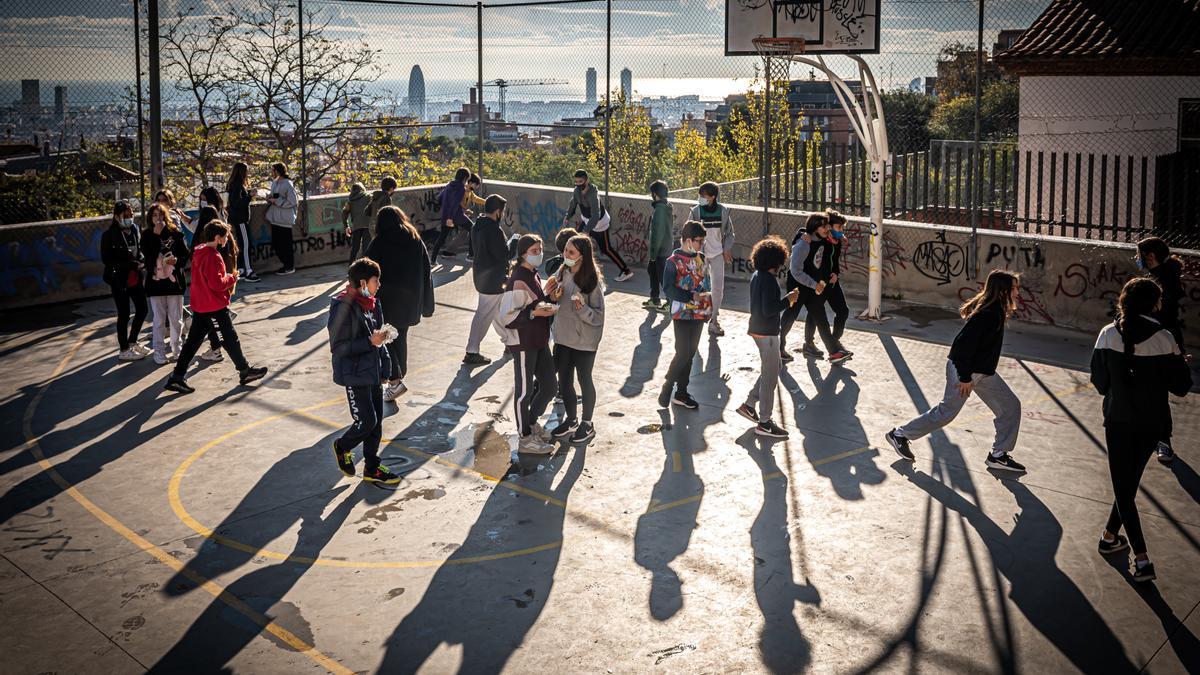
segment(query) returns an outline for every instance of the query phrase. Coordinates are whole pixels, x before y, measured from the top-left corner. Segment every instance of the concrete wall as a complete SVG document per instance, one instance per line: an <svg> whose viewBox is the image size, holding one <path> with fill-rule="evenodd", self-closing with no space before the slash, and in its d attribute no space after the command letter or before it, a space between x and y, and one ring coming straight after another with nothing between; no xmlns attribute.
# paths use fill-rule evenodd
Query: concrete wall
<svg viewBox="0 0 1200 675"><path fill-rule="evenodd" d="M1108 321L1120 287L1135 271L1132 245L988 231L979 233L980 266L984 271L995 267L1012 269L1025 275L1017 315L1024 320L1094 331ZM100 278L99 237L107 223L106 218L0 227L0 309L107 295L108 289ZM952 308L981 286L965 274L970 239L968 229L886 220L883 237L883 278L885 298ZM487 188L508 198L505 224L516 231L535 232L552 243L571 195L570 189L490 181ZM339 219L345 195L329 195L311 199L307 223L297 227L295 247L299 267L345 261L349 250ZM650 205L645 196L612 194L612 244L631 266L645 266ZM846 289L852 294L865 294L869 229L864 219L851 219L843 262ZM737 278L748 279L752 270L747 259L752 245L762 236L762 210L733 206L738 243L728 273ZM431 236L437 225L436 186L401 189L395 201ZM1186 295L1183 308L1192 344L1200 343L1200 252L1184 251ZM278 267L261 207L254 208L252 262L258 270L271 271ZM806 214L792 211L772 211L771 231L789 240ZM677 233L694 200L673 200Z"/></svg>

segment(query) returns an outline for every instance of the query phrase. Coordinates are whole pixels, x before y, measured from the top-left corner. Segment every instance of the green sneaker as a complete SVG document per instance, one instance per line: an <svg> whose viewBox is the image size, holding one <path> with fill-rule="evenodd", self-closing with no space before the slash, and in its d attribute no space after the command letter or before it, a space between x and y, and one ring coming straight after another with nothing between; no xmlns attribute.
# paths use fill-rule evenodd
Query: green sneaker
<svg viewBox="0 0 1200 675"><path fill-rule="evenodd" d="M333 450L336 461L341 472L348 477L352 477L356 474L355 467L354 456L353 451L341 451L338 446L336 438L333 443Z"/></svg>
<svg viewBox="0 0 1200 675"><path fill-rule="evenodd" d="M370 482L379 483L387 485L393 485L401 482L401 476L397 475L384 465L380 465L372 469L364 470L363 480Z"/></svg>

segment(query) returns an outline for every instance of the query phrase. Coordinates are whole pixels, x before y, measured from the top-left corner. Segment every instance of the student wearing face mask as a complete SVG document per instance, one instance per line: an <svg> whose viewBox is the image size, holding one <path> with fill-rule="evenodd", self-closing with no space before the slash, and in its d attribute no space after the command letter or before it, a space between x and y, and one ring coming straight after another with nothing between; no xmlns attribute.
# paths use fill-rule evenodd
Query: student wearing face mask
<svg viewBox="0 0 1200 675"><path fill-rule="evenodd" d="M472 320L463 364L468 367L481 366L490 363L491 359L481 354L482 342L490 326L496 325L511 257L509 242L500 225L507 202L502 196L494 194L487 197L483 206L484 212L476 221L470 234L475 254L472 270L472 278L477 294L477 306Z"/></svg>
<svg viewBox="0 0 1200 675"><path fill-rule="evenodd" d="M729 208L718 201L719 189L716 183L706 182L699 187L699 198L697 206L693 207L690 214L690 220L701 222L706 231L704 254L709 270L712 287L712 311L709 326L709 334L716 337L724 336L724 332L719 323L719 309L723 300L725 265L731 262L735 237Z"/></svg>
<svg viewBox="0 0 1200 675"><path fill-rule="evenodd" d="M119 347L118 360L123 361L139 360L151 354L151 350L139 344L138 337L147 313L147 298L144 285L144 259L140 244L139 233L134 221L132 208L128 202L120 201L115 204L111 224L101 237L100 248L102 261L104 266L103 279L110 287L112 297L117 310L117 336ZM132 322L130 323L130 304L134 308Z"/></svg>
<svg viewBox="0 0 1200 675"><path fill-rule="evenodd" d="M543 246L540 236L526 233L519 238L516 248L517 259L510 272L500 307L500 323L505 327L504 340L508 351L513 357L515 384L513 397L515 417L519 437L518 452L534 454L549 454L554 447L546 442L550 437L538 421L556 394L557 389L555 365L549 348L550 322L558 309L554 302L562 297L562 290L556 277L551 277L543 283L537 271L543 261Z"/></svg>
<svg viewBox="0 0 1200 675"><path fill-rule="evenodd" d="M402 478L380 462L378 451L382 439L383 395L382 385L392 370L382 309L376 298L381 286L381 269L371 258L360 258L349 266L347 287L331 301L328 324L334 383L345 388L353 423L342 435L333 441L333 452L339 468L345 476L352 477L356 474L354 455L355 448L362 444L364 460L363 481L390 485L399 483ZM381 217L391 217L381 211Z"/></svg>
<svg viewBox="0 0 1200 675"><path fill-rule="evenodd" d="M596 401L596 393L592 372L604 325L604 290L602 273L594 258L592 240L583 234L572 237L564 246L562 264L557 273L561 293L558 311L552 324L554 340L554 359L558 374L558 388L563 400L565 418L550 434L557 439L568 438L572 444L589 442L595 435L592 419ZM578 416L578 400L574 389L577 378L582 396L582 417Z"/></svg>
<svg viewBox="0 0 1200 675"><path fill-rule="evenodd" d="M673 249L673 209L668 199L669 190L666 182L658 180L651 184L650 189L652 204L648 241L648 270L650 282L650 297L642 304L643 308L657 312L667 313L670 304L661 302L662 277L666 262Z"/></svg>
<svg viewBox="0 0 1200 675"><path fill-rule="evenodd" d="M196 226L192 218L176 207L176 200L172 192L168 189L162 189L157 192L154 199L156 203L163 205L168 211L177 228L189 233L194 239Z"/></svg>
<svg viewBox="0 0 1200 675"><path fill-rule="evenodd" d="M1185 360L1190 361L1183 335L1183 324L1180 318L1180 303L1184 296L1182 281L1183 262L1178 256L1172 254L1166 242L1161 238L1151 236L1138 241L1135 262L1140 271L1156 281L1162 290L1161 301L1158 307L1150 316L1171 334ZM1175 459L1175 453L1171 445L1172 428L1171 421L1168 415L1168 424L1162 439L1158 443L1156 449L1157 458L1160 463L1169 464Z"/></svg>
<svg viewBox="0 0 1200 675"><path fill-rule="evenodd" d="M663 274L663 293L671 303L671 312L676 351L668 369L665 385L658 399L659 407L666 408L671 402L688 409L696 409L699 405L688 392L692 363L697 353L703 327L711 319L712 305L711 284L708 265L702 252L705 243L706 229L702 223L693 220L684 224L681 234L681 246L667 260Z"/></svg>
<svg viewBox="0 0 1200 675"><path fill-rule="evenodd" d="M272 246L282 266L275 274L288 275L295 272L293 229L296 221L298 205L298 195L283 163L276 163L271 166L271 182L270 193L266 200L269 204L266 215L267 222L271 224Z"/></svg>
<svg viewBox="0 0 1200 675"><path fill-rule="evenodd" d="M582 223L578 231L593 238L598 250L608 256L618 267L621 272L614 278L618 283L632 279L633 273L611 242L609 230L611 218L600 199L598 187L591 183L587 171L580 169L574 173L574 191L562 223L564 227L569 225L578 207Z"/></svg>

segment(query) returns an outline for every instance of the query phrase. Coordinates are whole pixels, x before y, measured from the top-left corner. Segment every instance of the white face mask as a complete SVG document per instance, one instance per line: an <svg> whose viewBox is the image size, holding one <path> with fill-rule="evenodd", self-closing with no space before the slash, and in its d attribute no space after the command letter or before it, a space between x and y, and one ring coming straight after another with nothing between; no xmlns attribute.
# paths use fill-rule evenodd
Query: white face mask
<svg viewBox="0 0 1200 675"><path fill-rule="evenodd" d="M541 265L543 260L543 254L539 253L540 254L529 254L525 256L526 262L534 267L537 267Z"/></svg>
<svg viewBox="0 0 1200 675"><path fill-rule="evenodd" d="M205 200L201 199L199 202L199 208L203 209L204 208L208 206L208 202Z"/></svg>
<svg viewBox="0 0 1200 675"><path fill-rule="evenodd" d="M578 263L578 259L574 259L564 258L562 263L568 268L572 268Z"/></svg>
<svg viewBox="0 0 1200 675"><path fill-rule="evenodd" d="M122 221L123 227L130 228L134 226L134 222L133 218L123 218Z"/></svg>

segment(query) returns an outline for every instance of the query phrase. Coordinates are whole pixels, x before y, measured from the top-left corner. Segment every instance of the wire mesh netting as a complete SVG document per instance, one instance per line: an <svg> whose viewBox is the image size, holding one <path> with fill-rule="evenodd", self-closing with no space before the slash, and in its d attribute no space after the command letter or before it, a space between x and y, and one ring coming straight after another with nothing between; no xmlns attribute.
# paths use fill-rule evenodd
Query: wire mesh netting
<svg viewBox="0 0 1200 675"><path fill-rule="evenodd" d="M265 186L270 162L286 162L306 194L344 193L356 182L374 189L386 175L404 186L444 183L459 165L493 179L567 186L575 169L584 168L606 189L643 194L654 179L667 180L674 194L691 196L702 181L717 181L727 202L807 210L831 207L862 215L869 209L868 169L862 146L823 72L797 64L768 76L757 56L725 56L724 0L561 0L548 2L420 3L344 0L162 0L157 4L163 183L189 209L204 185L222 186L233 161L247 161L254 186ZM1178 246L1196 246L1200 170L1194 147L1200 134L1200 87L1194 77L1047 74L1004 56L1051 5L1050 0L1017 0L980 5L973 0L881 0L879 53L864 56L883 90L890 151L884 200L887 218L1125 242L1158 232ZM0 9L5 78L0 78L0 119L5 133L0 181L0 222L8 224L105 214L115 198L139 197L149 163L151 39L146 0L50 0ZM834 55L826 62L854 88L862 86L852 60ZM765 121L770 119L771 161L764 167Z"/></svg>

